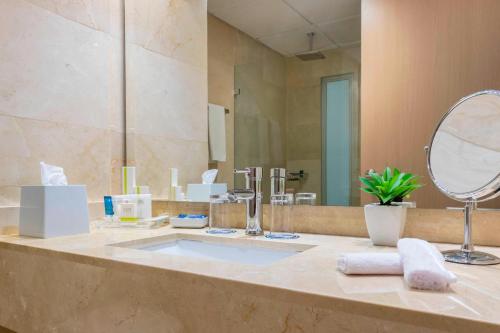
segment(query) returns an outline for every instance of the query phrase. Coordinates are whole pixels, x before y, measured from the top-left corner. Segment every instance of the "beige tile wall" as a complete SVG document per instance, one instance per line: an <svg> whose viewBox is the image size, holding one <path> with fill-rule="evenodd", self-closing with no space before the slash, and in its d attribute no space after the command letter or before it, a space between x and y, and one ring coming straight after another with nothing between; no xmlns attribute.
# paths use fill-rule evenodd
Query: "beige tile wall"
<svg viewBox="0 0 500 333"><path fill-rule="evenodd" d="M290 182L286 185L293 188L298 192L313 192L317 193L318 202L321 202L321 164L322 142L321 134L322 130L321 123L321 78L330 76L350 73L354 73L355 87L359 87L360 67L360 62L357 56L360 52L359 48L323 51L327 59L312 61L303 61L294 57L287 58L287 151L287 170L296 171L302 169L309 175L301 182ZM353 92L358 100L359 98L358 90Z"/></svg>
<svg viewBox="0 0 500 333"><path fill-rule="evenodd" d="M154 198L166 198L168 194L168 168L175 167L179 169L180 185L200 181L201 174L207 167L208 156L207 111L207 0L125 0L125 6L127 102L126 110L127 118L127 164L137 166L137 180L140 185L150 185Z"/></svg>
<svg viewBox="0 0 500 333"><path fill-rule="evenodd" d="M221 105L228 108L229 112L226 116L226 162L221 162L211 163L211 167L219 169L218 182L227 183L229 188L234 188L234 182L233 172L234 166L234 126L235 114L233 90L234 90L234 69L238 31L233 27L213 16L208 14L208 99L210 103Z"/></svg>
<svg viewBox="0 0 500 333"><path fill-rule="evenodd" d="M89 201L100 200L105 193L118 193L120 186L120 169L123 157L123 55L122 30L123 20L121 0L85 0L79 1L45 0L1 0L0 6L0 135L2 142L0 146L0 210L7 209L9 213L1 213L3 226L17 223L17 207L19 203L20 185L40 184L39 162L43 161L64 167L70 183L87 185Z"/></svg>
<svg viewBox="0 0 500 333"><path fill-rule="evenodd" d="M252 166L262 166L264 171L262 182L263 199L265 203L269 201L270 186L269 169L276 167L285 167L286 163L286 66L284 57L244 34L239 34L235 70L235 88L239 89L239 93L235 98L235 112L236 116L235 123L235 168L241 168ZM240 176L235 179L237 187L242 188L245 184L245 178Z"/></svg>
<svg viewBox="0 0 500 333"><path fill-rule="evenodd" d="M269 192L270 183L268 173L270 167L284 167L286 163L286 69L285 58L242 32L213 16L209 14L208 21L208 83L209 102L225 106L231 111L226 117L227 161L212 164L221 170L218 181L228 183L229 188L233 187L234 179L232 170L236 167L255 166L263 166L266 176L263 180L264 192ZM236 108L233 93L234 88L240 88L240 93L236 98ZM240 177L237 186L242 186L244 178ZM235 138L235 129L239 131ZM235 139L237 147L235 152Z"/></svg>

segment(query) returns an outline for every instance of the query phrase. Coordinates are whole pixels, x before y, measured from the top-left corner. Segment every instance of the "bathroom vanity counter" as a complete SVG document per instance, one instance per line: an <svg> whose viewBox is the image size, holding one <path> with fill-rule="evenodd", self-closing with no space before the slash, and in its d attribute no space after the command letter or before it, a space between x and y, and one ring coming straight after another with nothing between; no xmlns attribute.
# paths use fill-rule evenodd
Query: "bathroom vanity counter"
<svg viewBox="0 0 500 333"><path fill-rule="evenodd" d="M348 237L302 234L299 239L286 241L268 240L264 237L248 237L241 231L231 235L210 236L203 230L174 229L168 226L152 230L122 229L94 229L90 234L49 239L37 239L14 236L0 236L0 325L18 331L57 331L80 330L88 332L116 331L231 332L300 332L389 331L400 332L445 331L462 332L474 330L500 332L500 266L472 266L445 264L459 279L448 292L427 292L407 289L401 276L346 276L336 270L336 257L344 251L396 251L395 248L374 247L368 239ZM267 265L255 265L171 255L131 248L109 245L126 242L137 245L152 237L172 237L172 233L201 238L222 237L222 243L235 238L257 243L268 242L268 246L286 249L292 243L307 250ZM438 244L439 249L456 249L457 245ZM490 253L500 255L500 248L485 248Z"/></svg>

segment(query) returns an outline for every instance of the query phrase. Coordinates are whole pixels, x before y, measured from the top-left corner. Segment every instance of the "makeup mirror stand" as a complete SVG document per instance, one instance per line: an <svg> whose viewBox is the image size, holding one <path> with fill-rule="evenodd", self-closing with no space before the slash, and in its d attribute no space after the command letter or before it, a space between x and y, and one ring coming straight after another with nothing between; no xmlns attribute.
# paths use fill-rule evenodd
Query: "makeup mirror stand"
<svg viewBox="0 0 500 333"><path fill-rule="evenodd" d="M464 211L464 241L461 249L444 251L443 255L446 261L463 264L480 265L487 265L500 264L500 258L484 252L474 251L472 239L472 216L478 202L483 202L498 197L500 193L500 175L499 171L500 151L500 91L494 90L484 90L465 97L460 100L443 116L433 134L429 146L424 147L427 157L427 167L431 180L441 192L452 199L465 203ZM466 175L462 181L457 181L458 175ZM480 155L481 163L477 162Z"/></svg>
<svg viewBox="0 0 500 333"><path fill-rule="evenodd" d="M474 246L472 240L472 216L473 212L477 207L477 200L466 200L464 210L464 241L460 250L450 250L442 252L446 261L463 264L484 265L500 264L500 258L484 252L474 251Z"/></svg>

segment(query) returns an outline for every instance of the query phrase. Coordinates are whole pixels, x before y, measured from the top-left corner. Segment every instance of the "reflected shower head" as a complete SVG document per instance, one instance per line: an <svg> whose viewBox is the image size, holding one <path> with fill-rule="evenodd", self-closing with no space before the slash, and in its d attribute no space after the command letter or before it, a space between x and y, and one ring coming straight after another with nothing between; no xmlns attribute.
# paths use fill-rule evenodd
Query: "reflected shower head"
<svg viewBox="0 0 500 333"><path fill-rule="evenodd" d="M296 57L304 61L309 61L314 60L325 59L325 56L320 52L307 52L305 53L297 54Z"/></svg>
<svg viewBox="0 0 500 333"><path fill-rule="evenodd" d="M325 58L324 54L318 51L313 51L313 41L315 34L314 32L309 32L311 33L307 33L307 35L309 39L309 51L304 53L296 54L296 57L302 60L303 61L309 61L314 60L325 59Z"/></svg>

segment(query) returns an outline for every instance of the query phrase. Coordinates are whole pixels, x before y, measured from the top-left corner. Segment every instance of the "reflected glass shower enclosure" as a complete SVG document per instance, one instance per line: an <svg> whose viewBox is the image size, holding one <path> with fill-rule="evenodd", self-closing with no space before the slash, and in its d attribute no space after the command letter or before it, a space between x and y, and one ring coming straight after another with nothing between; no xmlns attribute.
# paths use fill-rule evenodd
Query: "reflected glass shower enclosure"
<svg viewBox="0 0 500 333"><path fill-rule="evenodd" d="M359 205L359 185L357 180L359 173L359 113L358 102L356 98L353 73L331 76L322 78L322 187L322 205L352 206Z"/></svg>

